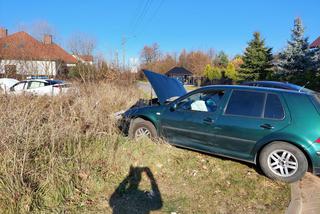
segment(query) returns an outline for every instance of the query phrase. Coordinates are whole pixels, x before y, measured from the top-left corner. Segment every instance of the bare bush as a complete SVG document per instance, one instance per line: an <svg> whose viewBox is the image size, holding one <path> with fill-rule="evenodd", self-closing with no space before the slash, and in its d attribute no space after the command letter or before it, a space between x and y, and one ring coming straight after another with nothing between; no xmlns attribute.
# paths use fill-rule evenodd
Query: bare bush
<svg viewBox="0 0 320 214"><path fill-rule="evenodd" d="M100 61L95 65L91 65L80 63L79 63L75 66L70 68L70 70L66 77L65 76L61 76L62 79L67 78L75 80L79 80L84 83L102 82L107 81L115 83L120 83L123 85L128 85L134 84L137 76L137 74L126 71L120 70L117 68L113 68L108 65L105 61Z"/></svg>

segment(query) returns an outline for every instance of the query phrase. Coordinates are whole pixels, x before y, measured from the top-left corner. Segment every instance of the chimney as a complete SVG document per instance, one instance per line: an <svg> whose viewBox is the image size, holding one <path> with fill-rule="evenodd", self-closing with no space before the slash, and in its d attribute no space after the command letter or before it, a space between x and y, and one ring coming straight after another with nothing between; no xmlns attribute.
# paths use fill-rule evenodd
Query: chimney
<svg viewBox="0 0 320 214"><path fill-rule="evenodd" d="M52 35L44 35L44 39L43 40L44 44L52 44Z"/></svg>
<svg viewBox="0 0 320 214"><path fill-rule="evenodd" d="M8 30L4 28L0 28L0 38L3 38L7 36L8 34Z"/></svg>

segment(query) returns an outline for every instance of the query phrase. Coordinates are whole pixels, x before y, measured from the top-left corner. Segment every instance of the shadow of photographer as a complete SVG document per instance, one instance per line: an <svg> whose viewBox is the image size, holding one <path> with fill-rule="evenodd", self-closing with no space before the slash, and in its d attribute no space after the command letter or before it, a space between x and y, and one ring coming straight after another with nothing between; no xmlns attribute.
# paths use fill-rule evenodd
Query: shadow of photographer
<svg viewBox="0 0 320 214"><path fill-rule="evenodd" d="M154 177L151 171L148 167L136 167L130 166L129 172L127 176L119 185L111 196L109 200L109 205L113 210L113 214L124 214L128 213L137 214L145 214L149 213L154 210L159 210L162 206L162 200L160 192L158 186ZM151 187L151 191L147 191L139 189L139 185L141 181L142 175L144 172L149 179Z"/></svg>

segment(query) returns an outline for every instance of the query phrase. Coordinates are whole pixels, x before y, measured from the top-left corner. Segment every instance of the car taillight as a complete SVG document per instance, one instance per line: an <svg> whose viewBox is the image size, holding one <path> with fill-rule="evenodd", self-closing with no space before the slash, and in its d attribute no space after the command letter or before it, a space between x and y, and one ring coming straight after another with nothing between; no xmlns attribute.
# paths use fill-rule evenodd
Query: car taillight
<svg viewBox="0 0 320 214"><path fill-rule="evenodd" d="M316 143L320 143L320 138L316 139L318 140L315 140Z"/></svg>

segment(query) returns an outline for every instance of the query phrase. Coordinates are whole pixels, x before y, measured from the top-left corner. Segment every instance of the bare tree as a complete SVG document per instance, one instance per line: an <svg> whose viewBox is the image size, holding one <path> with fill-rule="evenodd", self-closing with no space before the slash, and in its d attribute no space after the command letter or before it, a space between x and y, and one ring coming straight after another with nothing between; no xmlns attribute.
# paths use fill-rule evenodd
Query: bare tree
<svg viewBox="0 0 320 214"><path fill-rule="evenodd" d="M30 28L30 32L32 36L36 38L37 40L42 41L43 41L45 35L52 35L55 41L57 41L57 32L54 27L50 25L47 21L44 20L33 22Z"/></svg>
<svg viewBox="0 0 320 214"><path fill-rule="evenodd" d="M176 56L173 54L167 54L162 57L161 58L155 66L155 70L160 73L165 73L175 66L177 65L177 63Z"/></svg>
<svg viewBox="0 0 320 214"><path fill-rule="evenodd" d="M29 25L23 22L19 22L16 26L15 28L17 32L18 30L18 32L21 31L29 32L30 27L28 26Z"/></svg>
<svg viewBox="0 0 320 214"><path fill-rule="evenodd" d="M186 66L187 62L187 51L184 49L183 49L180 54L179 59L179 65L183 67Z"/></svg>
<svg viewBox="0 0 320 214"><path fill-rule="evenodd" d="M161 54L160 52L159 45L156 43L155 43L150 46L145 45L141 52L140 57L141 62L147 66L151 65L156 62L156 61L160 59Z"/></svg>
<svg viewBox="0 0 320 214"><path fill-rule="evenodd" d="M184 65L187 69L191 70L194 74L198 76L202 76L203 74L204 69L206 65L211 64L211 62L210 58L205 52L201 51L193 51L189 53L188 53L186 57L186 64Z"/></svg>
<svg viewBox="0 0 320 214"><path fill-rule="evenodd" d="M93 55L94 50L96 47L96 39L93 37L84 33L74 33L69 39L67 43L68 48L73 54L78 55Z"/></svg>
<svg viewBox="0 0 320 214"><path fill-rule="evenodd" d="M213 61L216 56L216 52L213 48L209 48L207 52L207 54L211 61Z"/></svg>

